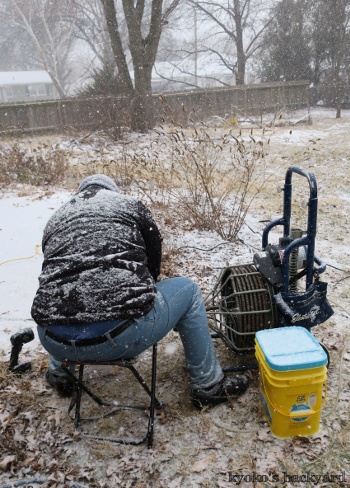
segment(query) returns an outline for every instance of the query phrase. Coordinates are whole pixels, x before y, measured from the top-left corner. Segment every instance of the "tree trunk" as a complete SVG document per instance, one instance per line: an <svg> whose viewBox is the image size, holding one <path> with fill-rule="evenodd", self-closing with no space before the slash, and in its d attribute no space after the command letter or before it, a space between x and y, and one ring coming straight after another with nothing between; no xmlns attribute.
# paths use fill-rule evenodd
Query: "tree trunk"
<svg viewBox="0 0 350 488"><path fill-rule="evenodd" d="M124 94L130 99L134 96L134 91L132 82L128 68L120 36L114 0L101 0L103 6L112 48L117 68L118 68L118 73Z"/></svg>
<svg viewBox="0 0 350 488"><path fill-rule="evenodd" d="M60 99L62 99L66 98L66 94L63 90L59 82L56 77L51 71L47 65L45 65L45 68L50 76L53 83L58 93Z"/></svg>
<svg viewBox="0 0 350 488"><path fill-rule="evenodd" d="M343 60L344 50L344 45L346 37L346 32L349 21L349 14L347 14L348 1L338 0L333 0L334 9L335 13L336 25L336 53L335 72L336 110L336 118L341 118L342 99L341 86L341 68Z"/></svg>
<svg viewBox="0 0 350 488"><path fill-rule="evenodd" d="M129 72L119 32L116 10L114 0L101 0L103 6L114 55L119 74L122 80L124 92L128 95L131 101L131 130L145 132L152 128L154 124L152 94L151 83L152 71L155 61L162 29L162 24L177 6L180 0L173 0L163 15L163 0L151 0L151 16L148 34L146 34L142 21L145 9L145 0L122 0L124 13L129 36L129 47L132 59L134 71L134 86Z"/></svg>
<svg viewBox="0 0 350 488"><path fill-rule="evenodd" d="M335 101L336 99L336 118L341 118L341 81L340 70L341 58L340 49L342 49L338 47L337 57L336 61L335 74L336 94Z"/></svg>
<svg viewBox="0 0 350 488"><path fill-rule="evenodd" d="M134 95L131 106L132 110L131 117L131 126L132 130L143 133L146 132L154 127L153 104L151 84L151 74L149 73L141 66L135 70L135 88Z"/></svg>
<svg viewBox="0 0 350 488"><path fill-rule="evenodd" d="M234 15L236 30L236 38L237 60L237 64L236 85L244 85L245 79L245 57L243 41L243 37L242 18L240 6L240 0L234 0Z"/></svg>
<svg viewBox="0 0 350 488"><path fill-rule="evenodd" d="M153 128L154 124L152 96L151 81L153 68L158 48L159 41L161 33L162 11L162 6L163 0L153 0L152 4L151 21L148 35L143 38L141 21L143 10L143 2L139 2L135 8L130 0L123 0L123 6L129 34L129 45L134 67L134 86L135 86L132 103L131 126L132 130L144 133Z"/></svg>
<svg viewBox="0 0 350 488"><path fill-rule="evenodd" d="M42 60L45 69L48 73L58 93L60 99L64 99L66 95L65 91L60 82L57 70L56 47L53 42L52 36L46 21L44 10L39 10L37 13L45 27L46 39L47 43L50 47L50 55L46 54L44 49L35 30L34 30L31 17L29 15L29 20L19 6L12 0L12 5L21 20L19 24L20 27L25 30L32 40L37 51ZM44 3L41 4L41 9L44 9Z"/></svg>

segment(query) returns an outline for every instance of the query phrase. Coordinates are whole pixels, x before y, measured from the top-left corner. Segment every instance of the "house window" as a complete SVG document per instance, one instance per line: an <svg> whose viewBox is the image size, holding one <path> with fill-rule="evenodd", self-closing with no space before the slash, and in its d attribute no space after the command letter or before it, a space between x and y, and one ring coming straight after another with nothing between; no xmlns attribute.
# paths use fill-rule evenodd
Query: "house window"
<svg viewBox="0 0 350 488"><path fill-rule="evenodd" d="M46 96L46 92L45 85L41 84L42 85L30 85L28 86L29 96L31 97Z"/></svg>
<svg viewBox="0 0 350 488"><path fill-rule="evenodd" d="M46 90L45 85L38 85L38 94L41 96L46 96Z"/></svg>
<svg viewBox="0 0 350 488"><path fill-rule="evenodd" d="M7 99L13 98L14 97L13 88L11 87L6 87L6 95Z"/></svg>

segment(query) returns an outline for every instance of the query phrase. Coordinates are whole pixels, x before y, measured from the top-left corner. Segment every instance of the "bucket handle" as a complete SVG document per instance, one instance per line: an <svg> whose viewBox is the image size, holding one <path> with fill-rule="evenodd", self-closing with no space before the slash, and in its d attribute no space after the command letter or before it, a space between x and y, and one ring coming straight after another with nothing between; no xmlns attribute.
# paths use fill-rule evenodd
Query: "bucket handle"
<svg viewBox="0 0 350 488"><path fill-rule="evenodd" d="M327 384L326 380L324 383L325 389L325 396L323 401L319 409L317 410L311 410L313 409L308 410L286 413L283 412L276 407L272 402L269 397L265 384L264 376L265 372L263 370L262 378L264 389L265 394L269 402L276 411L280 414L284 416L288 417L292 419L301 418L307 416L313 415L320 412L324 406L326 401L327 395Z"/></svg>

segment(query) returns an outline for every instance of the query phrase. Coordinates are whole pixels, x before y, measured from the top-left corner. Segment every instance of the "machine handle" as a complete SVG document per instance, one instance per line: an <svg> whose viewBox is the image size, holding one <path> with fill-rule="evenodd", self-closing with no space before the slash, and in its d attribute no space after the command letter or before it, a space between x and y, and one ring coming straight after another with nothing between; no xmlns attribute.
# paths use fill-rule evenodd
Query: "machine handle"
<svg viewBox="0 0 350 488"><path fill-rule="evenodd" d="M284 192L284 206L283 217L275 220L266 226L263 232L262 241L262 248L265 249L268 244L268 234L272 228L278 225L284 225L284 236L289 236L290 232L291 203L292 189L292 174L295 173L305 177L308 181L310 189L310 194L308 203L309 209L309 221L310 219L310 200L316 200L316 214L314 214L314 208L312 208L311 222L316 232L317 208L317 183L314 174L308 171L295 166L288 167L285 177Z"/></svg>
<svg viewBox="0 0 350 488"><path fill-rule="evenodd" d="M317 270L318 274L322 274L326 269L326 263L324 262L319 258L315 255L314 256L314 260L318 266L319 266Z"/></svg>
<svg viewBox="0 0 350 488"><path fill-rule="evenodd" d="M263 231L262 242L262 248L265 249L268 244L268 236L271 229L277 225L283 225L284 229L284 237L289 237L290 233L291 208L292 200L292 175L295 173L306 178L309 184L310 192L308 203L308 214L307 233L305 238L297 239L287 246L284 252L282 267L282 277L283 275L282 291L287 293L289 286L289 257L292 250L301 245L308 245L306 273L306 290L313 284L313 271L317 216L317 207L318 203L317 194L317 185L315 177L312 173L295 166L290 166L285 174L284 195L283 216L267 225Z"/></svg>

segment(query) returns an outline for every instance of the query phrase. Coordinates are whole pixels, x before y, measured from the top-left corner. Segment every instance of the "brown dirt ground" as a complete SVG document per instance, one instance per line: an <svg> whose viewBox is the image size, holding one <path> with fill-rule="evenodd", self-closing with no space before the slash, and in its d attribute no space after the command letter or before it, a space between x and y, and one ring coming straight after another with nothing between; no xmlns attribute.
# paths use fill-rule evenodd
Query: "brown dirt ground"
<svg viewBox="0 0 350 488"><path fill-rule="evenodd" d="M296 486L324 486L350 486L349 360L349 344L341 360L343 346L350 337L348 326L350 306L349 302L350 280L345 279L350 273L348 237L350 196L349 190L350 140L350 113L337 122L333 112L322 111L313 113L313 124L267 128L264 137L270 137L268 182L253 203L249 213L259 220L268 220L281 215L281 196L274 188L282 184L287 167L294 164L315 173L319 190L318 234L316 250L325 261L335 267L328 267L326 279L330 283L329 295L336 313L327 323L316 328L315 336L326 344L332 357L328 376L328 397L318 433L309 437L277 438L272 435L260 406L257 374L253 371L248 373L251 383L247 392L227 405L200 413L192 407L188 392L188 377L181 345L177 334L173 331L159 345L157 396L169 405L172 419L159 416L156 422L154 448L124 446L88 439L72 433L72 423L67 414L68 401L60 398L45 384L44 375L47 365L47 355L41 352L33 360L33 371L20 377L8 375L4 363L0 375L1 402L0 409L0 487L9 486L20 480L28 480L26 486L63 487L76 486L103 487L228 487L238 484L238 479L229 478L229 473L242 476L239 486ZM147 416L143 413L126 415L125 413L87 425L88 431L112 436L131 431L140 434L146 428ZM123 397L130 393L135 397L136 391L124 370L105 368L98 372L90 370L90 381L102 392ZM168 273L189 275L207 289L202 267L192 266L184 249L169 256ZM294 213L299 220L305 221L305 211L300 204L308 190L298 179L293 193ZM221 364L234 364L248 359L233 354L219 341L215 341ZM150 352L146 353L135 362L143 374L149 378ZM172 231L170 223L163 220L161 226L169 235ZM193 252L190 259L205 260L205 256ZM302 478L308 473L322 478ZM259 237L252 235L255 245L259 245ZM341 474L339 480L327 477Z"/></svg>

